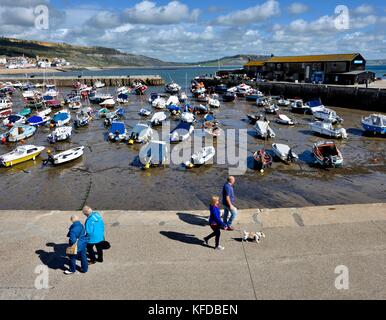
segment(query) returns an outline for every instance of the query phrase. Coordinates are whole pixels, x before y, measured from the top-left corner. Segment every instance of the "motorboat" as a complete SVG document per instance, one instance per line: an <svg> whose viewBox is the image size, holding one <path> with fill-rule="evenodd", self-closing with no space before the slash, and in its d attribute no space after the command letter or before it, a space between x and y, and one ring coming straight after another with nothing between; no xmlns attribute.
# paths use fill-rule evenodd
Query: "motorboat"
<svg viewBox="0 0 386 320"><path fill-rule="evenodd" d="M100 103L99 105L102 107L110 108L114 108L115 104L116 104L114 99L112 97L111 99L107 99Z"/></svg>
<svg viewBox="0 0 386 320"><path fill-rule="evenodd" d="M141 110L140 108L139 115L140 115L144 117L150 116L151 115L151 111L147 109L142 108Z"/></svg>
<svg viewBox="0 0 386 320"><path fill-rule="evenodd" d="M204 93L201 94L196 97L196 99L197 101L203 103L207 104L209 101L209 96Z"/></svg>
<svg viewBox="0 0 386 320"><path fill-rule="evenodd" d="M268 121L262 121L260 120L256 122L255 128L257 136L264 139L273 138L276 136L273 130L270 128L269 123Z"/></svg>
<svg viewBox="0 0 386 320"><path fill-rule="evenodd" d="M186 103L188 99L188 97L186 93L185 92L181 92L178 98L179 98L179 102L182 103Z"/></svg>
<svg viewBox="0 0 386 320"><path fill-rule="evenodd" d="M256 168L257 168L262 172L267 168L272 166L273 160L273 159L271 155L264 150L266 149L260 149L255 152L254 152L253 156L255 167Z"/></svg>
<svg viewBox="0 0 386 320"><path fill-rule="evenodd" d="M248 114L247 117L250 122L250 124L255 125L257 121L261 120L262 118L263 120L263 115L261 114Z"/></svg>
<svg viewBox="0 0 386 320"><path fill-rule="evenodd" d="M4 109L0 110L0 119L3 119L8 117L12 114L13 110L11 109Z"/></svg>
<svg viewBox="0 0 386 320"><path fill-rule="evenodd" d="M195 115L193 113L186 111L181 114L181 121L184 122L188 123L192 123L196 121Z"/></svg>
<svg viewBox="0 0 386 320"><path fill-rule="evenodd" d="M107 114L110 113L110 109L109 111L107 108L103 108L99 110L98 113L99 117L102 118L106 117Z"/></svg>
<svg viewBox="0 0 386 320"><path fill-rule="evenodd" d="M268 114L276 114L280 109L277 105L273 104L271 104L269 105L264 107L265 112Z"/></svg>
<svg viewBox="0 0 386 320"><path fill-rule="evenodd" d="M121 104L124 104L129 102L129 98L128 94L127 94L122 93L118 95L117 98L117 102Z"/></svg>
<svg viewBox="0 0 386 320"><path fill-rule="evenodd" d="M182 110L181 107L171 104L173 105L169 105L168 108L168 109L171 114L172 115L176 115L180 114Z"/></svg>
<svg viewBox="0 0 386 320"><path fill-rule="evenodd" d="M115 121L114 122L113 121L109 130L108 137L110 141L117 142L125 140L127 140L128 135L127 134L127 130L124 123L123 122Z"/></svg>
<svg viewBox="0 0 386 320"><path fill-rule="evenodd" d="M102 94L95 92L91 92L89 95L89 99L91 103L98 104L102 103L107 100L112 99L113 99L113 96L110 94Z"/></svg>
<svg viewBox="0 0 386 320"><path fill-rule="evenodd" d="M225 93L222 97L224 102L233 102L236 98L236 94L232 92L229 92Z"/></svg>
<svg viewBox="0 0 386 320"><path fill-rule="evenodd" d="M0 110L7 109L9 109L13 107L13 104L11 100L6 98L1 98L0 101Z"/></svg>
<svg viewBox="0 0 386 320"><path fill-rule="evenodd" d="M53 88L49 88L44 94L43 92L43 96L52 97L54 98L58 96L58 92Z"/></svg>
<svg viewBox="0 0 386 320"><path fill-rule="evenodd" d="M7 167L31 160L35 161L35 160L45 148L45 147L38 146L32 145L24 145L18 147L9 153L0 156L0 161L1 165Z"/></svg>
<svg viewBox="0 0 386 320"><path fill-rule="evenodd" d="M259 99L263 97L264 97L264 95L261 91L257 90L253 90L251 91L245 96L246 100L247 101L251 101L256 102L258 98Z"/></svg>
<svg viewBox="0 0 386 320"><path fill-rule="evenodd" d="M334 128L333 124L331 122L321 121L318 121L310 123L310 128L313 132L323 136L325 136L333 138L337 138L346 139L348 136L346 130L343 128Z"/></svg>
<svg viewBox="0 0 386 320"><path fill-rule="evenodd" d="M46 108L38 112L37 113L38 116L43 117L48 116L50 113L51 115L52 109L50 108Z"/></svg>
<svg viewBox="0 0 386 320"><path fill-rule="evenodd" d="M21 124L17 124L11 129L7 132L1 135L1 139L2 143L9 142L16 142L27 139L28 138L32 136L36 132L36 128L33 126Z"/></svg>
<svg viewBox="0 0 386 320"><path fill-rule="evenodd" d="M94 88L99 89L105 87L105 83L104 83L100 81L96 81L94 84Z"/></svg>
<svg viewBox="0 0 386 320"><path fill-rule="evenodd" d="M18 124L22 124L26 123L26 117L16 114L11 114L11 115L4 119L3 121L3 125L6 126L10 127Z"/></svg>
<svg viewBox="0 0 386 320"><path fill-rule="evenodd" d="M166 102L167 107L168 106L173 105L179 105L180 101L179 103L179 99L178 96L174 95L171 95Z"/></svg>
<svg viewBox="0 0 386 320"><path fill-rule="evenodd" d="M209 98L208 103L209 107L214 108L220 108L221 104L219 98L218 100L218 95L217 97L213 97L213 96Z"/></svg>
<svg viewBox="0 0 386 320"><path fill-rule="evenodd" d="M369 132L375 134L386 134L386 115L378 114L372 114L367 117L362 118L361 122L362 126L366 132Z"/></svg>
<svg viewBox="0 0 386 320"><path fill-rule="evenodd" d="M59 127L64 126L70 122L71 119L71 115L67 110L63 110L56 113L55 114L51 122L52 122L53 125Z"/></svg>
<svg viewBox="0 0 386 320"><path fill-rule="evenodd" d="M304 103L303 100L298 99L293 101L292 100L291 107L291 111L294 113L299 113L303 114L308 113L311 111L310 106Z"/></svg>
<svg viewBox="0 0 386 320"><path fill-rule="evenodd" d="M72 102L68 104L68 108L71 110L80 110L82 107L82 103L80 102Z"/></svg>
<svg viewBox="0 0 386 320"><path fill-rule="evenodd" d="M185 162L185 166L188 168L192 168L195 166L199 166L203 165L207 163L213 159L216 153L216 149L212 146L208 146L210 147L204 147L199 151L195 153L192 155L190 161Z"/></svg>
<svg viewBox="0 0 386 320"><path fill-rule="evenodd" d="M74 120L74 124L75 128L78 128L83 127L88 125L91 118L89 114L86 112L82 111L76 114L76 119Z"/></svg>
<svg viewBox="0 0 386 320"><path fill-rule="evenodd" d="M277 104L278 106L289 107L291 105L291 101L283 98L282 98L278 100L277 99Z"/></svg>
<svg viewBox="0 0 386 320"><path fill-rule="evenodd" d="M75 160L83 156L84 152L84 146L80 146L80 147L73 148L60 153L54 154L54 155L49 152L48 153L48 157L44 162L45 165L49 162L54 165L58 165L70 162Z"/></svg>
<svg viewBox="0 0 386 320"><path fill-rule="evenodd" d="M159 166L168 164L168 150L166 142L156 140L152 140L145 145L140 151L139 156L140 161L142 164L144 169L148 169L153 166Z"/></svg>
<svg viewBox="0 0 386 320"><path fill-rule="evenodd" d="M186 140L190 137L194 130L194 127L192 123L180 122L176 128L170 132L170 143L177 143L182 142Z"/></svg>
<svg viewBox="0 0 386 320"><path fill-rule="evenodd" d="M204 134L207 135L211 136L215 138L219 137L221 135L222 131L217 120L212 120L214 121L204 121L202 128Z"/></svg>
<svg viewBox="0 0 386 320"><path fill-rule="evenodd" d="M174 94L178 94L180 92L181 88L181 86L174 82L172 82L170 83L165 85L165 90L167 93Z"/></svg>
<svg viewBox="0 0 386 320"><path fill-rule="evenodd" d="M323 109L313 110L312 111L313 115L316 119L332 123L332 124L341 123L343 122L343 119L337 115L335 111L331 109L324 107Z"/></svg>
<svg viewBox="0 0 386 320"><path fill-rule="evenodd" d="M292 151L292 149L287 145L283 144L273 143L272 146L272 150L275 156L282 161L288 164L289 163L296 161L299 159L298 155Z"/></svg>
<svg viewBox="0 0 386 320"><path fill-rule="evenodd" d="M269 105L270 104L270 100L266 97L261 97L257 99L256 100L256 105L259 107L265 107Z"/></svg>
<svg viewBox="0 0 386 320"><path fill-rule="evenodd" d="M124 86L118 88L117 87L116 92L118 96L122 94L124 95L128 95L126 94L130 93L130 89L128 87Z"/></svg>
<svg viewBox="0 0 386 320"><path fill-rule="evenodd" d="M60 101L55 99L51 99L53 100L45 101L45 106L50 107L55 109L60 108L61 108L62 105Z"/></svg>
<svg viewBox="0 0 386 320"><path fill-rule="evenodd" d="M162 109L166 108L166 100L164 98L160 97L156 98L152 103L152 106L157 109Z"/></svg>
<svg viewBox="0 0 386 320"><path fill-rule="evenodd" d="M161 123L167 119L167 116L165 112L156 112L152 117L150 123L151 121L151 126L157 126L163 124Z"/></svg>
<svg viewBox="0 0 386 320"><path fill-rule="evenodd" d="M52 144L56 142L68 140L71 137L72 133L72 127L68 126L62 126L57 128L47 136L47 140Z"/></svg>
<svg viewBox="0 0 386 320"><path fill-rule="evenodd" d="M276 122L280 124L289 125L293 125L295 124L293 120L291 119L286 115L282 114L278 114L276 118Z"/></svg>
<svg viewBox="0 0 386 320"><path fill-rule="evenodd" d="M320 99L313 99L315 100L311 100L307 102L306 103L306 104L309 108L312 114L315 112L324 110L326 108L322 103Z"/></svg>
<svg viewBox="0 0 386 320"><path fill-rule="evenodd" d="M17 113L20 115L25 117L29 116L32 112L31 108L27 107L25 108L24 108L19 112Z"/></svg>
<svg viewBox="0 0 386 320"><path fill-rule="evenodd" d="M341 153L334 142L318 142L313 145L313 147L312 152L316 163L324 167L338 167L342 165L343 163L343 157Z"/></svg>
<svg viewBox="0 0 386 320"><path fill-rule="evenodd" d="M52 118L48 116L44 116L36 115L27 119L27 123L32 126L42 126L47 124L51 119Z"/></svg>
<svg viewBox="0 0 386 320"><path fill-rule="evenodd" d="M128 137L128 143L131 144L138 143L142 143L150 141L153 135L153 131L150 126L146 124L139 123L129 132Z"/></svg>

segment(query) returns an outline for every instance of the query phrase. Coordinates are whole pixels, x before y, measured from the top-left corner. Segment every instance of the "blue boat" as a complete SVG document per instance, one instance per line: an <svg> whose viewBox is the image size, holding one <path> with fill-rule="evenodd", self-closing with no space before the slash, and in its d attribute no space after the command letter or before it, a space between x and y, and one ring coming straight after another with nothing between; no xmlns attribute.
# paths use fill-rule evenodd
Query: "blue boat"
<svg viewBox="0 0 386 320"><path fill-rule="evenodd" d="M175 115L179 113L181 113L181 108L179 106L175 105L172 105L168 106L168 109L171 114Z"/></svg>
<svg viewBox="0 0 386 320"><path fill-rule="evenodd" d="M49 101L54 100L54 97L52 96L46 95L41 98L45 101Z"/></svg>
<svg viewBox="0 0 386 320"><path fill-rule="evenodd" d="M109 130L109 134L108 136L110 140L116 142L121 141L127 139L127 131L124 123L122 122L112 122L111 126Z"/></svg>
<svg viewBox="0 0 386 320"><path fill-rule="evenodd" d="M71 118L71 116L69 112L65 111L61 111L57 113L56 113L53 118L53 121L56 126L63 126L70 122Z"/></svg>
<svg viewBox="0 0 386 320"><path fill-rule="evenodd" d="M120 108L115 111L116 116L121 117L123 117L125 113L125 110L122 108Z"/></svg>
<svg viewBox="0 0 386 320"><path fill-rule="evenodd" d="M8 132L0 136L2 142L8 141L9 142L17 142L23 140L24 140L30 137L35 133L36 129L35 127L27 125L19 124L15 126Z"/></svg>
<svg viewBox="0 0 386 320"><path fill-rule="evenodd" d="M372 114L369 116L364 118L363 117L361 122L362 126L366 132L370 132L374 134L386 134L386 115L378 114Z"/></svg>
<svg viewBox="0 0 386 320"><path fill-rule="evenodd" d="M32 116L27 121L30 125L35 126L41 126L46 124L50 119L50 117Z"/></svg>

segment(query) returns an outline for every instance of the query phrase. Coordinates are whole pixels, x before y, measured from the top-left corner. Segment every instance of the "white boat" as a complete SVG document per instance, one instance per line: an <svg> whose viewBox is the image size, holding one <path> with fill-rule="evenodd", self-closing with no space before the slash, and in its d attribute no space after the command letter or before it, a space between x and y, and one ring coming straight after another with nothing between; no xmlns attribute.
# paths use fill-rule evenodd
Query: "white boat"
<svg viewBox="0 0 386 320"><path fill-rule="evenodd" d="M196 119L194 114L190 112L183 112L181 115L181 121L188 123L192 123L195 122Z"/></svg>
<svg viewBox="0 0 386 320"><path fill-rule="evenodd" d="M48 90L42 95L45 96L49 96L54 98L58 96L58 92L54 89L52 88Z"/></svg>
<svg viewBox="0 0 386 320"><path fill-rule="evenodd" d="M167 116L165 112L156 112L151 119L151 121L150 121L152 126L156 126L161 125L161 123L167 119Z"/></svg>
<svg viewBox="0 0 386 320"><path fill-rule="evenodd" d="M283 114L278 114L276 120L276 122L281 124L288 125L293 125L295 124L294 121L287 116Z"/></svg>
<svg viewBox="0 0 386 320"><path fill-rule="evenodd" d="M278 100L277 103L278 106L282 106L286 107L290 106L291 102L289 100L281 98L281 99Z"/></svg>
<svg viewBox="0 0 386 320"><path fill-rule="evenodd" d="M50 108L46 108L38 112L37 113L38 116L43 117L48 116L52 111L52 109Z"/></svg>
<svg viewBox="0 0 386 320"><path fill-rule="evenodd" d="M343 128L334 128L331 122L321 121L318 121L310 123L310 129L314 132L320 134L320 135L329 137L336 138L346 139L348 136L346 130Z"/></svg>
<svg viewBox="0 0 386 320"><path fill-rule="evenodd" d="M210 97L208 101L208 103L209 107L214 108L220 108L221 104L219 99L211 97Z"/></svg>
<svg viewBox="0 0 386 320"><path fill-rule="evenodd" d="M7 109L11 109L13 106L13 104L11 100L6 98L1 98L0 101L0 110Z"/></svg>
<svg viewBox="0 0 386 320"><path fill-rule="evenodd" d="M185 165L187 168L191 168L194 166L200 166L205 164L214 158L216 151L214 147L212 146L208 146L210 147L203 147L200 151L196 153L191 156L191 160L186 162Z"/></svg>
<svg viewBox="0 0 386 320"><path fill-rule="evenodd" d="M26 117L19 115L15 114L11 114L11 115L4 119L3 121L3 125L6 126L11 126L19 124L25 124L26 122Z"/></svg>
<svg viewBox="0 0 386 320"><path fill-rule="evenodd" d="M101 107L112 108L116 105L114 104L116 104L114 99L112 98L110 98L105 100L99 104Z"/></svg>
<svg viewBox="0 0 386 320"><path fill-rule="evenodd" d="M291 111L295 113L301 113L303 114L308 112L311 110L309 106L310 105L304 104L303 100L297 99L298 100L294 100L291 104Z"/></svg>
<svg viewBox="0 0 386 320"><path fill-rule="evenodd" d="M293 152L291 148L287 145L283 144L274 143L273 142L272 147L273 152L277 158L286 163L289 163L298 160L299 158L297 154Z"/></svg>
<svg viewBox="0 0 386 320"><path fill-rule="evenodd" d="M324 108L316 110L316 112L313 108L312 111L313 115L316 119L324 121L331 122L332 124L339 123L343 122L343 119L338 116L335 111L325 107Z"/></svg>
<svg viewBox="0 0 386 320"><path fill-rule="evenodd" d="M32 99L36 97L36 96L40 96L41 94L41 93L37 91L33 91L27 90L29 91L24 91L22 94L23 98L28 99Z"/></svg>
<svg viewBox="0 0 386 320"><path fill-rule="evenodd" d="M97 89L105 87L105 83L100 82L102 81L97 81L94 83L94 87Z"/></svg>
<svg viewBox="0 0 386 320"><path fill-rule="evenodd" d="M278 112L280 109L277 105L273 104L271 104L269 105L264 107L266 113L270 114L274 114Z"/></svg>
<svg viewBox="0 0 386 320"><path fill-rule="evenodd" d="M181 86L174 82L168 84L166 84L165 89L165 91L168 93L174 94L178 94L181 89Z"/></svg>
<svg viewBox="0 0 386 320"><path fill-rule="evenodd" d="M167 107L168 106L173 105L179 105L179 100L178 96L174 95L171 95L166 102Z"/></svg>
<svg viewBox="0 0 386 320"><path fill-rule="evenodd" d="M150 116L151 112L152 111L142 108L139 112L140 115L146 117L146 116Z"/></svg>
<svg viewBox="0 0 386 320"><path fill-rule="evenodd" d="M67 124L71 121L71 115L67 110L63 110L54 114L53 120L51 121L53 122L55 126L59 127L63 126Z"/></svg>
<svg viewBox="0 0 386 320"><path fill-rule="evenodd" d="M152 140L142 148L139 153L139 158L142 164L144 169L148 169L152 166L157 166L164 165L168 164L168 150L166 142L160 141Z"/></svg>
<svg viewBox="0 0 386 320"><path fill-rule="evenodd" d="M128 143L131 144L138 143L142 143L150 141L153 135L153 131L150 126L146 124L139 123L129 132L128 137Z"/></svg>
<svg viewBox="0 0 386 320"><path fill-rule="evenodd" d="M181 92L183 93L180 93L179 97L179 101L182 103L185 103L188 99L188 97L186 93L185 92Z"/></svg>
<svg viewBox="0 0 386 320"><path fill-rule="evenodd" d="M68 126L63 126L55 129L52 133L47 136L47 138L50 143L54 143L58 141L64 141L70 138L72 134L72 127Z"/></svg>
<svg viewBox="0 0 386 320"><path fill-rule="evenodd" d="M262 138L265 139L269 138L273 138L276 136L273 130L270 128L269 123L268 121L257 121L255 127L256 132L257 136Z"/></svg>
<svg viewBox="0 0 386 320"><path fill-rule="evenodd" d="M84 148L85 147L81 146L79 147L70 149L60 153L53 155L49 153L48 159L44 163L50 162L54 165L57 165L73 161L83 156L84 152Z"/></svg>
<svg viewBox="0 0 386 320"><path fill-rule="evenodd" d="M339 167L343 165L344 160L342 155L340 151L334 142L327 141L327 142L322 141L314 144L313 147L312 152L316 163L324 167Z"/></svg>
<svg viewBox="0 0 386 320"><path fill-rule="evenodd" d="M194 126L190 123L182 122L180 122L175 129L172 130L170 134L170 142L173 143L177 143L182 142L186 140L190 137L194 130Z"/></svg>
<svg viewBox="0 0 386 320"><path fill-rule="evenodd" d="M130 91L128 87L123 86L118 88L117 89L116 91L118 95L123 94L128 94Z"/></svg>
<svg viewBox="0 0 386 320"><path fill-rule="evenodd" d="M80 102L72 102L68 104L68 108L71 110L78 110L82 108L82 103Z"/></svg>
<svg viewBox="0 0 386 320"><path fill-rule="evenodd" d="M15 149L9 153L0 156L0 161L1 165L7 167L15 165L26 161L31 160L35 161L35 160L45 148L40 146L28 145L23 145L25 146L20 146Z"/></svg>
<svg viewBox="0 0 386 320"><path fill-rule="evenodd" d="M33 126L20 124L17 124L11 129L7 132L1 135L1 141L4 142L8 141L9 142L16 142L27 139L28 138L35 134L36 130L37 129Z"/></svg>
<svg viewBox="0 0 386 320"><path fill-rule="evenodd" d="M159 97L154 100L153 99L152 105L153 107L158 109L162 109L166 108L166 100L164 98L160 97Z"/></svg>
<svg viewBox="0 0 386 320"><path fill-rule="evenodd" d="M371 114L370 116L362 118L361 122L362 126L366 132L370 132L374 134L386 134L386 115L378 114Z"/></svg>

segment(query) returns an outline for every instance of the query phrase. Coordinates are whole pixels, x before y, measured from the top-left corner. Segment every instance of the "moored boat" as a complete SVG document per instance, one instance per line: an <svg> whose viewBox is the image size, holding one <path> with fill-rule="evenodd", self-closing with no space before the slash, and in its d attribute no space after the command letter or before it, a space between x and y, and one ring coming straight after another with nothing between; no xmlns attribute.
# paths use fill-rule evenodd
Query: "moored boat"
<svg viewBox="0 0 386 320"><path fill-rule="evenodd" d="M170 143L177 143L182 142L186 140L190 137L194 130L194 128L193 124L184 122L180 122L176 128L171 131L170 136Z"/></svg>
<svg viewBox="0 0 386 320"><path fill-rule="evenodd" d="M286 115L282 114L278 114L276 118L276 122L280 124L289 125L293 125L295 124L293 120L291 119Z"/></svg>
<svg viewBox="0 0 386 320"><path fill-rule="evenodd" d="M59 141L63 141L67 140L71 137L72 133L72 127L68 126L62 126L57 128L47 136L47 140L52 144Z"/></svg>
<svg viewBox="0 0 386 320"><path fill-rule="evenodd" d="M185 166L188 168L192 168L195 166L200 166L206 164L213 159L216 153L216 149L212 146L208 146L210 147L204 147L199 151L198 152L193 154L191 157L190 161L185 162Z"/></svg>
<svg viewBox="0 0 386 320"><path fill-rule="evenodd" d="M318 142L313 145L313 147L312 152L316 163L324 167L338 167L342 165L343 163L343 157L341 153L334 142Z"/></svg>
<svg viewBox="0 0 386 320"><path fill-rule="evenodd" d="M264 139L273 138L276 136L273 130L270 128L269 123L268 121L259 121L261 120L257 121L255 126L256 134L259 137Z"/></svg>
<svg viewBox="0 0 386 320"><path fill-rule="evenodd" d="M139 123L129 132L128 137L128 144L141 143L147 142L150 141L153 135L153 131L149 125L141 123Z"/></svg>
<svg viewBox="0 0 386 320"><path fill-rule="evenodd" d="M123 122L115 121L113 123L112 121L111 128L110 126L108 137L110 141L117 142L121 141L126 140L128 136L127 134L127 130L124 123Z"/></svg>
<svg viewBox="0 0 386 320"><path fill-rule="evenodd" d="M45 165L49 162L53 164L54 165L58 165L72 161L73 161L83 156L84 152L84 146L80 146L80 147L73 148L60 153L55 154L51 154L51 152L47 150L48 156L48 160L47 158L44 162Z"/></svg>
<svg viewBox="0 0 386 320"><path fill-rule="evenodd" d="M167 119L167 116L165 112L156 112L151 119L150 124L151 122L151 126L157 126L163 124L161 123Z"/></svg>
<svg viewBox="0 0 386 320"><path fill-rule="evenodd" d="M334 128L331 122L319 121L314 122L310 123L310 128L313 132L323 136L325 136L333 138L337 138L346 139L348 136L346 130L343 128Z"/></svg>
<svg viewBox="0 0 386 320"><path fill-rule="evenodd" d="M20 146L15 149L9 153L0 156L0 164L3 166L7 167L15 165L30 160L35 160L45 148L40 146L28 145L23 145L25 146Z"/></svg>
<svg viewBox="0 0 386 320"><path fill-rule="evenodd" d="M288 145L276 143L273 143L272 146L272 150L275 156L282 161L288 164L289 163L296 161L299 159L298 155L292 151L292 150Z"/></svg>
<svg viewBox="0 0 386 320"><path fill-rule="evenodd" d="M266 149L260 149L255 152L254 152L253 156L255 167L256 169L256 167L262 172L267 168L271 166L273 161L273 159L271 155L264 150Z"/></svg>
<svg viewBox="0 0 386 320"><path fill-rule="evenodd" d="M166 142L162 141L152 140L141 149L139 155L140 162L142 163L144 169L148 169L153 166L159 166L168 164L168 150Z"/></svg>
<svg viewBox="0 0 386 320"><path fill-rule="evenodd" d="M19 124L17 124L11 129L7 132L1 135L1 141L4 143L8 141L9 142L16 142L27 139L28 138L32 136L36 132L36 128L34 126Z"/></svg>
<svg viewBox="0 0 386 320"><path fill-rule="evenodd" d="M372 114L367 117L362 118L361 122L362 126L366 132L369 132L375 134L386 134L386 115L378 114Z"/></svg>
<svg viewBox="0 0 386 320"><path fill-rule="evenodd" d="M51 119L49 116L42 116L36 115L27 119L27 123L33 126L42 126L48 123Z"/></svg>

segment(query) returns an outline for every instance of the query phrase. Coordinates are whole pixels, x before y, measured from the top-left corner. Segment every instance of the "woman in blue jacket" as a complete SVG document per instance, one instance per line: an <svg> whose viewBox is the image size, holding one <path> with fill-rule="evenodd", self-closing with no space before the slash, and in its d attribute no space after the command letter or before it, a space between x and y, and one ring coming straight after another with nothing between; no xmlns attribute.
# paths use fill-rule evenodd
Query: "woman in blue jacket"
<svg viewBox="0 0 386 320"><path fill-rule="evenodd" d="M71 217L72 226L70 226L69 231L67 235L69 238L69 245L72 246L77 242L77 255L69 255L70 261L69 266L69 270L66 270L64 273L68 275L72 274L76 272L76 260L78 255L80 257L81 263L82 272L85 273L88 271L88 265L86 251L87 241L85 228L79 220L78 216L75 215Z"/></svg>
<svg viewBox="0 0 386 320"><path fill-rule="evenodd" d="M221 229L227 229L227 225L222 221L219 206L219 197L213 195L212 199L211 204L209 208L210 209L210 213L209 224L213 231L213 233L204 238L204 241L207 246L208 242L211 238L215 237L215 249L218 250L224 250L224 247L220 246L219 242L220 242Z"/></svg>
<svg viewBox="0 0 386 320"><path fill-rule="evenodd" d="M99 262L103 262L103 251L101 243L105 240L104 231L104 222L102 218L98 212L94 211L86 205L83 209L83 213L87 218L85 222L85 226L87 235L88 242L87 247L87 251L89 255L90 260L89 264L93 264L97 261ZM96 259L94 249L95 245L98 255L98 259Z"/></svg>

